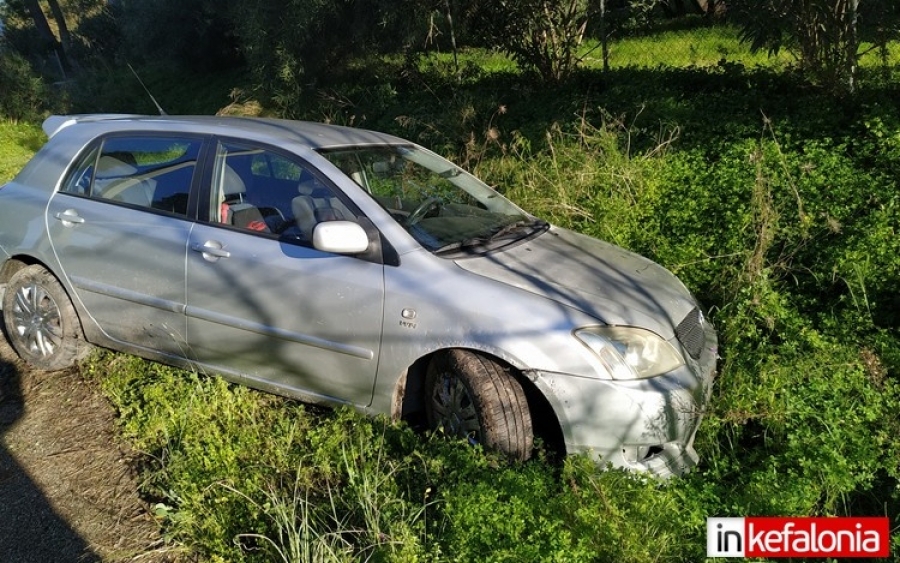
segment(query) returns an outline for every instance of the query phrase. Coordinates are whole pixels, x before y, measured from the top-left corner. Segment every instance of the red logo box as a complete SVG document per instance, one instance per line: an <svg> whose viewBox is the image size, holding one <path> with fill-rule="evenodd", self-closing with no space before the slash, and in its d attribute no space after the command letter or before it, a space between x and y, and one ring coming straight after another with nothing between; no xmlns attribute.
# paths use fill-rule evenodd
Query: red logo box
<svg viewBox="0 0 900 563"><path fill-rule="evenodd" d="M889 519L885 517L748 517L744 518L707 518L707 557L755 557L776 558L809 557L850 558L859 557L889 557L890 543L890 528Z"/></svg>

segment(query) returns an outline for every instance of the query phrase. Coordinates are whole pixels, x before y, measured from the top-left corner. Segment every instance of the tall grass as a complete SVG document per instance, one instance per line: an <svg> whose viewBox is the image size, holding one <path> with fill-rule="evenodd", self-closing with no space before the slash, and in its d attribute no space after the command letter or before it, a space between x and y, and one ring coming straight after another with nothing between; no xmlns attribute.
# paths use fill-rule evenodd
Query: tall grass
<svg viewBox="0 0 900 563"><path fill-rule="evenodd" d="M661 194L659 175L660 158L678 134L677 130L662 131L648 149L632 148L629 127L621 120L605 114L600 123L596 125L583 118L571 126L554 126L548 131L540 148L535 149L524 138L516 136L503 147L499 156L477 158L475 172L490 181L523 207L559 225L579 230L620 245L629 246L628 234L640 231L648 213L652 213Z"/></svg>
<svg viewBox="0 0 900 563"><path fill-rule="evenodd" d="M356 558L401 561L415 560L424 549L429 498L424 490L414 491L404 484L416 473L417 456L397 457L405 443L415 441L409 430L399 429L383 421L365 419L349 412L329 413L310 410L294 402L227 385L222 379L186 372L123 355L100 354L85 366L87 377L96 377L121 414L124 434L148 457L143 492L152 499L170 537L226 559L266 560L272 556L288 561L336 561Z"/></svg>

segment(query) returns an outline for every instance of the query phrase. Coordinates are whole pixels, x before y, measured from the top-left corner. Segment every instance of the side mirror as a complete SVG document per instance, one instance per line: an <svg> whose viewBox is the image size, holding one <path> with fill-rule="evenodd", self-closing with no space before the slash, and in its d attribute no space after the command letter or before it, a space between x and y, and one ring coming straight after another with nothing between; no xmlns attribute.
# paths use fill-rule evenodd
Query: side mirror
<svg viewBox="0 0 900 563"><path fill-rule="evenodd" d="M356 223L349 221L328 221L317 224L313 231L313 247L320 251L338 254L358 254L366 251L369 246L369 239L363 227Z"/></svg>

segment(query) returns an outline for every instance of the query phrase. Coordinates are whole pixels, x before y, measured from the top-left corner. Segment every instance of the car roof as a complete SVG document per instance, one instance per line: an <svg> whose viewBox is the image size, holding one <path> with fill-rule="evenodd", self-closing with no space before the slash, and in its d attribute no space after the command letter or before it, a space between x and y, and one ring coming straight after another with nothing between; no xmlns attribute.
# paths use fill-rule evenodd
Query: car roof
<svg viewBox="0 0 900 563"><path fill-rule="evenodd" d="M282 141L300 143L314 150L336 148L346 146L412 144L407 140L387 134L361 129L321 123L269 118L209 116L155 116L124 114L83 114L79 115L52 115L43 122L43 131L51 138L63 130L72 127L95 129L97 134L109 131L158 131L213 134L243 138L265 139L271 142Z"/></svg>

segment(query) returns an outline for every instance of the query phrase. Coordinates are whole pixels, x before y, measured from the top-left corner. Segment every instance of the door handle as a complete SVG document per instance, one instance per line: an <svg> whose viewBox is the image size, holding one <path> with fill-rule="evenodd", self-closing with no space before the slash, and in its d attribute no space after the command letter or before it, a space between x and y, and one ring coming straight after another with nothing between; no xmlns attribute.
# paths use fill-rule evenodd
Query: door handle
<svg viewBox="0 0 900 563"><path fill-rule="evenodd" d="M71 227L77 224L81 224L85 222L84 218L80 217L76 211L72 209L67 209L66 211L60 212L55 215L55 218L61 221L65 227Z"/></svg>
<svg viewBox="0 0 900 563"><path fill-rule="evenodd" d="M221 243L214 241L208 241L202 244L194 244L191 246L191 250L203 254L204 258L208 260L214 261L219 258L230 258L230 252L223 249Z"/></svg>

